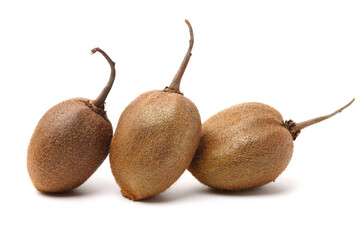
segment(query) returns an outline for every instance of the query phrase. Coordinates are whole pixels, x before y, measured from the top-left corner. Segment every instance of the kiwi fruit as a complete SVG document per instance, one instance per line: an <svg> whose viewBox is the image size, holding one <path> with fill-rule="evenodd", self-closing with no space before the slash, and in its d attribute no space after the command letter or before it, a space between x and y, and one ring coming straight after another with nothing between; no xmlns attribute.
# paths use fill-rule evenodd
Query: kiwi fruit
<svg viewBox="0 0 364 240"><path fill-rule="evenodd" d="M182 174L186 170L190 163L198 146L201 132L201 121L199 112L193 102L183 96L179 89L182 76L190 59L194 40L193 30L190 23L186 20L190 33L190 41L187 53L181 65L169 87L164 88L164 90L153 90L142 94L129 104L122 113L117 126L111 143L109 156L111 169L116 181L121 188L121 192L125 197L135 201L148 198L156 195L164 191L172 185Z"/></svg>
<svg viewBox="0 0 364 240"><path fill-rule="evenodd" d="M297 123L291 120L287 121L283 121L281 114L275 109L262 103L252 102L239 104L226 109L214 115L202 124L202 128L200 144L192 162L188 169L200 182L212 188L220 190L235 191L243 190L258 187L274 181L286 168L293 154L293 142L304 128L322 121L335 115L351 105L355 98L350 103L331 114L306 121Z"/></svg>
<svg viewBox="0 0 364 240"><path fill-rule="evenodd" d="M93 48L90 53L100 52L104 56L111 66L111 72L109 81L101 93L95 100L91 100L84 98L75 98L64 101L54 106L47 111L40 120L35 129L30 141L27 153L27 169L33 184L38 191L45 192L63 192L71 190L79 186L87 180L96 170L108 155L109 148L113 133L112 125L108 119L104 108L105 104L105 100L111 89L115 78L115 64L104 51L98 48Z"/></svg>

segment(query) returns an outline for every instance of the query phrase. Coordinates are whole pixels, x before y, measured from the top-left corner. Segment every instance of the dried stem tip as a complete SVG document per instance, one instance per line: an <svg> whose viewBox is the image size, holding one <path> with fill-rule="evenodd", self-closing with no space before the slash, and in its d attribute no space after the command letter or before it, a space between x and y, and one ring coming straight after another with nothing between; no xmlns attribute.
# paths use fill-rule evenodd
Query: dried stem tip
<svg viewBox="0 0 364 240"><path fill-rule="evenodd" d="M111 72L110 75L109 80L104 88L97 98L91 102L97 107L101 107L104 103L113 85L115 78L116 73L115 68L115 62L113 62L109 56L102 50L99 48L95 48L91 50L91 54L93 54L97 52L100 52L106 59L109 63L111 68Z"/></svg>
<svg viewBox="0 0 364 240"><path fill-rule="evenodd" d="M291 120L287 121L284 122L285 127L289 130L293 138L293 140L295 140L301 131L303 129L307 127L320 122L327 119L332 117L338 113L342 112L343 110L349 106L354 102L355 98L343 107L332 113L327 115L315 118L305 121L299 123L295 123L295 122Z"/></svg>
<svg viewBox="0 0 364 240"><path fill-rule="evenodd" d="M190 35L189 47L187 52L180 67L177 72L169 87L167 87L171 90L175 90L179 91L180 85L181 80L189 61L192 54L191 52L193 47L194 41L194 36L192 27L189 21L187 20L184 21L187 23L189 29Z"/></svg>

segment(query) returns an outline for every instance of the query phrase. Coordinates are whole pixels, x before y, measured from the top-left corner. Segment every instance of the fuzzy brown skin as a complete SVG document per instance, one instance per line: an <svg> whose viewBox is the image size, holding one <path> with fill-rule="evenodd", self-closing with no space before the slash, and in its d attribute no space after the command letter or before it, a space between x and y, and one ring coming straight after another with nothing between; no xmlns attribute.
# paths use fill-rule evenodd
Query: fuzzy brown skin
<svg viewBox="0 0 364 240"><path fill-rule="evenodd" d="M130 104L122 113L117 126L110 148L110 163L113 175L121 188L121 191L124 196L133 200L139 200L154 196L164 191L175 182L188 167L198 146L201 132L201 122L199 113L195 105L191 101L180 94L171 92L154 90L145 93L141 95Z"/></svg>
<svg viewBox="0 0 364 240"><path fill-rule="evenodd" d="M64 192L76 188L87 180L97 169L107 156L113 132L111 124L102 108L92 105L90 100L82 98L76 98L64 101L54 106L45 113L39 122L34 132L29 144L27 158L27 166L30 177L36 189L42 192Z"/></svg>
<svg viewBox="0 0 364 240"><path fill-rule="evenodd" d="M195 156L188 170L201 182L206 185L216 189L234 191L252 188L264 185L275 180L287 166L293 154L293 140L291 134L283 124L283 119L280 113L272 107L261 103L251 102L233 106L218 113L206 121L202 126L201 140Z"/></svg>

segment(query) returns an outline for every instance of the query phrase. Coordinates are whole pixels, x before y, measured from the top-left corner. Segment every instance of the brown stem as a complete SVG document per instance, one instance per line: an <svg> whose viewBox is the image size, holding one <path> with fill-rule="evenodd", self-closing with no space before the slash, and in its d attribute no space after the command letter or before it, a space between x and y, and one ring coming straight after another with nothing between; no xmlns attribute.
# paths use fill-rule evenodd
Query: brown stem
<svg viewBox="0 0 364 240"><path fill-rule="evenodd" d="M290 132L293 138L293 140L295 140L301 131L303 129L307 127L320 122L329 118L330 118L338 113L342 112L343 110L349 106L354 102L355 98L343 107L332 113L327 115L315 118L305 121L298 123L293 122L295 121L290 120L285 122L284 124L286 127Z"/></svg>
<svg viewBox="0 0 364 240"><path fill-rule="evenodd" d="M115 62L113 62L109 56L102 50L99 48L95 48L91 50L91 54L93 54L97 52L101 53L106 59L109 63L111 68L111 71L108 83L106 85L102 91L96 99L91 102L97 107L101 107L104 103L113 85L115 78L116 73L115 68Z"/></svg>
<svg viewBox="0 0 364 240"><path fill-rule="evenodd" d="M189 21L186 19L185 21L187 24L189 28L190 36L189 47L187 52L180 67L177 72L169 87L167 87L171 90L174 90L179 91L180 85L181 80L189 61L192 54L191 52L193 47L194 41L194 36L192 27Z"/></svg>

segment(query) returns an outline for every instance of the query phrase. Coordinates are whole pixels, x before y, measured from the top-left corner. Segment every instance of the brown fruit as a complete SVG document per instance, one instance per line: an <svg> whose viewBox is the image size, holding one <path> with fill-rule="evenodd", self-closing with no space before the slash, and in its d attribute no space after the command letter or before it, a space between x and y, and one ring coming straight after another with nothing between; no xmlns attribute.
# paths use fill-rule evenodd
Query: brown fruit
<svg viewBox="0 0 364 240"><path fill-rule="evenodd" d="M195 156L188 170L202 183L210 187L221 190L237 191L261 186L266 184L275 180L287 166L292 156L293 150L293 142L303 128L319 122L331 117L340 112L350 105L354 100L332 114L295 124L292 120L284 122L280 113L270 106L260 103L253 102L236 105L222 111L213 116L203 123L200 143Z"/></svg>
<svg viewBox="0 0 364 240"><path fill-rule="evenodd" d="M94 48L91 53L99 52L107 59L111 67L111 71L110 78L106 86L96 100L91 100L83 98L75 98L64 101L54 106L45 113L36 127L29 144L27 158L27 166L30 177L36 189L42 192L63 192L76 188L87 180L96 170L101 164L107 156L113 132L111 123L108 119L104 110L104 102L113 84L115 77L115 64L100 48Z"/></svg>
<svg viewBox="0 0 364 240"><path fill-rule="evenodd" d="M110 163L113 175L121 188L121 193L126 197L133 200L139 200L154 196L164 191L175 182L186 169L190 163L198 146L201 129L201 122L198 110L192 101L183 96L179 89L181 79L190 58L194 41L192 27L186 19L190 32L191 39L188 51L181 65L170 86L162 90L156 90L147 92L141 95L128 105L121 115L110 147Z"/></svg>

